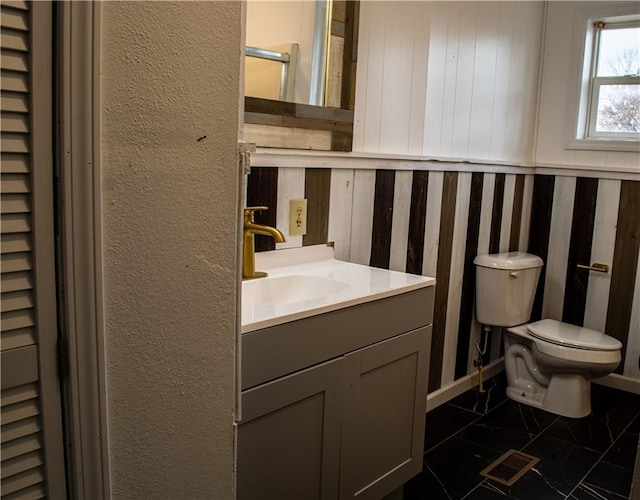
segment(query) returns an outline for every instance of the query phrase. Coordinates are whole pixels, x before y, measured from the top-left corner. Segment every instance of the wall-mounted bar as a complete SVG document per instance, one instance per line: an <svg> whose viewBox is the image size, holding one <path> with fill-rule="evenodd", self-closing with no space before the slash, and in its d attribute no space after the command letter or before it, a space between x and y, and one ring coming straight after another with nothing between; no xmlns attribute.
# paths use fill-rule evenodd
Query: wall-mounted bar
<svg viewBox="0 0 640 500"><path fill-rule="evenodd" d="M255 47L249 46L245 46L245 56L282 63L282 68L279 95L279 99L285 101L292 100L294 94L295 74L297 63L298 44L291 44L291 53L283 52ZM291 65L293 71L290 72Z"/></svg>
<svg viewBox="0 0 640 500"><path fill-rule="evenodd" d="M285 53L271 50L248 46L245 46L245 55L251 57L276 61L284 63L289 63L290 57L288 53Z"/></svg>
<svg viewBox="0 0 640 500"><path fill-rule="evenodd" d="M593 263L590 267L589 265L577 264L577 268L600 272L607 273L610 267L606 264L598 263Z"/></svg>

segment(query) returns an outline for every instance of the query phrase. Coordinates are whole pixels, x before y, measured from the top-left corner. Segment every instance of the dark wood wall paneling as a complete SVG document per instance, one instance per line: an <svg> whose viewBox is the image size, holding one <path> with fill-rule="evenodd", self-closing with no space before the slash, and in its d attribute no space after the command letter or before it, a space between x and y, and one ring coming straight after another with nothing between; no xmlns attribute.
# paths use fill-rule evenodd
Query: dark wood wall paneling
<svg viewBox="0 0 640 500"><path fill-rule="evenodd" d="M455 377L458 378L467 375L467 364L471 339L471 328L474 315L474 304L476 280L476 271L473 261L478 252L478 247L484 174L475 171L472 176L470 199L466 240L463 277L457 347L456 354Z"/></svg>
<svg viewBox="0 0 640 500"><path fill-rule="evenodd" d="M622 357L623 361L617 368L616 373L622 373L630 328L630 322L634 298L633 293L635 283L640 245L640 181L622 181L621 188L615 247L612 269L611 282L605 332L623 342ZM634 331L638 328L635 324Z"/></svg>
<svg viewBox="0 0 640 500"><path fill-rule="evenodd" d="M270 208L265 211L255 213L255 221L272 227L276 227L277 211L278 167L253 167L247 179L247 206L266 206ZM271 250L275 250L275 241L271 237L260 235L255 235L255 250L258 252Z"/></svg>
<svg viewBox="0 0 640 500"><path fill-rule="evenodd" d="M495 183L493 199L493 204L491 222L489 253L492 254L499 252L500 242L500 238L504 200L504 192L506 175L503 173L498 173L495 177Z"/></svg>
<svg viewBox="0 0 640 500"><path fill-rule="evenodd" d="M395 179L395 170L376 170L372 238L371 243L370 266L389 269L391 241Z"/></svg>
<svg viewBox="0 0 640 500"><path fill-rule="evenodd" d="M446 315L447 311L454 229L458 176L458 172L445 172L443 182L443 192L442 196L438 254L436 277L437 284L436 288L431 355L429 381L429 393L440 387L443 361L443 355L446 327Z"/></svg>
<svg viewBox="0 0 640 500"><path fill-rule="evenodd" d="M428 171L416 171L413 172L412 181L412 187L407 248L406 272L419 275L422 275L424 245L424 240L426 217L426 212L429 174Z"/></svg>
<svg viewBox="0 0 640 500"><path fill-rule="evenodd" d="M303 246L306 246L327 243L328 239L329 206L330 198L331 176L331 169L323 168L309 168L305 170L305 197L307 200L307 232L303 237Z"/></svg>
<svg viewBox="0 0 640 500"><path fill-rule="evenodd" d="M343 67L341 97L341 108L344 109L354 110L357 60L359 7L359 2L351 1L346 1L345 12L345 39L343 55Z"/></svg>
<svg viewBox="0 0 640 500"><path fill-rule="evenodd" d="M576 268L578 264L590 265L598 186L598 179L592 178L577 178L575 196L573 209L569 251L568 255L562 321L583 327L586 304L589 275L590 271Z"/></svg>
<svg viewBox="0 0 640 500"><path fill-rule="evenodd" d="M518 251L519 245L524 196L525 174L517 174L516 178L512 216L509 243L509 251Z"/></svg>
<svg viewBox="0 0 640 500"><path fill-rule="evenodd" d="M553 198L555 183L555 176L535 175L534 182L528 252L538 256L546 263L547 261L553 202ZM545 281L545 268L543 267L538 284L532 312L531 321L536 321L541 319Z"/></svg>

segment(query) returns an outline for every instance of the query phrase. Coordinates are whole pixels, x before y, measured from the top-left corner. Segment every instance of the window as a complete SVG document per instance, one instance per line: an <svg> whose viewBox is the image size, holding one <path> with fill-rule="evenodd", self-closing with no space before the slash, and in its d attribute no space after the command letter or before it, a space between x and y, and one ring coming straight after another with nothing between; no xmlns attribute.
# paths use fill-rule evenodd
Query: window
<svg viewBox="0 0 640 500"><path fill-rule="evenodd" d="M596 22L594 26L593 47L590 83L590 94L586 138L603 139L640 139L640 23L622 23Z"/></svg>
<svg viewBox="0 0 640 500"><path fill-rule="evenodd" d="M565 149L603 151L640 152L640 12L637 2L611 0L607 2L566 2L567 5L575 4L573 11L572 44L570 59L565 62L571 89L567 95Z"/></svg>

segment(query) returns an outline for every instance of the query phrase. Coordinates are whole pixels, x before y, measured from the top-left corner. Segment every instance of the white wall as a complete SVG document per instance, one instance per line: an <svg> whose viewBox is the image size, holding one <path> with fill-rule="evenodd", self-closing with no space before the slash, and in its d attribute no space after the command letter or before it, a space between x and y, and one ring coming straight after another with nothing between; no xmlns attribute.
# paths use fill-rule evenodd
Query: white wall
<svg viewBox="0 0 640 500"><path fill-rule="evenodd" d="M102 186L104 242L104 299L109 442L112 494L114 498L234 498L234 445L233 432L237 270L237 204L238 180L235 151L238 133L239 81L241 58L241 2L105 2L102 6Z"/></svg>
<svg viewBox="0 0 640 500"><path fill-rule="evenodd" d="M532 157L543 13L543 2L381 2L361 2L354 136L354 151L419 155L435 158L516 163L531 163Z"/></svg>
<svg viewBox="0 0 640 500"><path fill-rule="evenodd" d="M621 4L629 6L633 2L549 2L546 23L546 30L541 89L539 105L540 109L536 153L536 163L542 165L592 167L607 169L627 169L640 173L640 154L636 152L611 152L568 149L564 148L573 140L568 135L572 129L575 119L571 104L577 99L580 75L574 69L581 66L582 53L574 53L574 37L579 37L578 44L583 42L575 21L577 15L584 11L595 11L604 6L611 12L615 12L617 5Z"/></svg>

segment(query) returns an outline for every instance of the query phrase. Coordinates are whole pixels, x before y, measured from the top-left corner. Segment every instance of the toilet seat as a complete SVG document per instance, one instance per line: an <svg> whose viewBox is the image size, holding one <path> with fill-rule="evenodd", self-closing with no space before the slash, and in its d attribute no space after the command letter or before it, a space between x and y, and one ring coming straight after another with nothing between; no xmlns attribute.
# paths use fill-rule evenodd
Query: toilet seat
<svg viewBox="0 0 640 500"><path fill-rule="evenodd" d="M613 351L621 349L622 345L620 341L612 337L597 331L582 327L565 323L550 319L544 319L527 325L527 329L529 334L536 339L562 346L576 349L598 351Z"/></svg>

